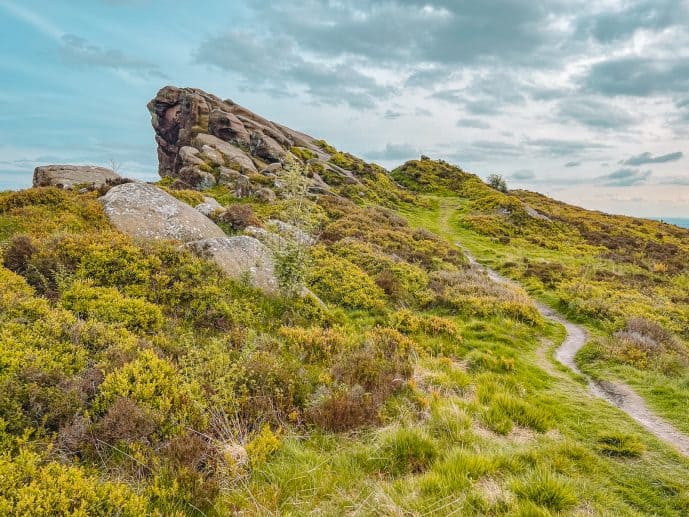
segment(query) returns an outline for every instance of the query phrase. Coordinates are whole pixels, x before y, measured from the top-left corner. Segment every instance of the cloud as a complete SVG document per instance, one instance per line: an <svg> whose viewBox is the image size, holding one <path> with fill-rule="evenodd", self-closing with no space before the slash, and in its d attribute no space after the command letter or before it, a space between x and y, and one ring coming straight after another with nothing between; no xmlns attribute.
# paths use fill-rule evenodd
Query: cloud
<svg viewBox="0 0 689 517"><path fill-rule="evenodd" d="M387 143L384 149L365 153L365 157L370 160L397 161L401 161L411 159L419 156L419 151L409 144L397 144Z"/></svg>
<svg viewBox="0 0 689 517"><path fill-rule="evenodd" d="M682 175L668 176L661 178L658 182L664 185L689 185L689 172L688 174Z"/></svg>
<svg viewBox="0 0 689 517"><path fill-rule="evenodd" d="M390 120L394 120L400 118L403 114L402 112L390 110L386 110L386 111L383 116L386 119Z"/></svg>
<svg viewBox="0 0 689 517"><path fill-rule="evenodd" d="M667 58L658 58L631 56L602 61L592 66L584 79L583 86L585 90L611 96L617 95L644 96L659 94L684 93L689 89L689 62L685 57Z"/></svg>
<svg viewBox="0 0 689 517"><path fill-rule="evenodd" d="M662 155L654 156L649 152L645 152L621 162L622 165L638 166L646 164L652 164L672 162L680 160L683 156L683 152L679 151Z"/></svg>
<svg viewBox="0 0 689 517"><path fill-rule="evenodd" d="M529 169L522 169L514 172L511 176L513 179L518 180L529 180L535 178L535 172Z"/></svg>
<svg viewBox="0 0 689 517"><path fill-rule="evenodd" d="M578 35L591 37L602 43L610 43L628 38L641 30L660 31L676 25L682 24L686 19L687 12L686 5L682 0L646 0L617 4L614 8L582 17L578 22Z"/></svg>
<svg viewBox="0 0 689 517"><path fill-rule="evenodd" d="M581 163L580 161L570 161L568 162L563 165L567 168L571 168L578 167L582 164Z"/></svg>
<svg viewBox="0 0 689 517"><path fill-rule="evenodd" d="M645 183L650 177L652 173L650 170L644 171L640 171L639 169L627 168L621 168L609 174L598 177L598 180L602 182L604 186L617 187L623 187L639 185Z"/></svg>
<svg viewBox="0 0 689 517"><path fill-rule="evenodd" d="M571 120L583 125L598 129L621 129L629 126L635 122L635 118L626 110L616 107L609 101L603 102L588 98L569 98L560 101L557 115L560 120Z"/></svg>
<svg viewBox="0 0 689 517"><path fill-rule="evenodd" d="M275 36L259 37L252 32L240 31L232 31L227 33L206 39L197 51L195 56L198 62L214 66L237 76L242 80L245 89L281 92L286 95L295 88L303 90L319 103L340 104L347 104L354 108L363 109L373 108L378 100L388 97L392 90L388 87L380 84L371 76L360 71L352 65L334 62L321 62L306 58L299 50L294 40L287 36Z"/></svg>
<svg viewBox="0 0 689 517"><path fill-rule="evenodd" d="M479 119L468 118L464 118L457 121L456 126L462 128L490 129L491 125Z"/></svg>
<svg viewBox="0 0 689 517"><path fill-rule="evenodd" d="M69 64L125 71L133 71L148 77L166 79L167 77L156 64L128 56L116 49L105 49L93 44L82 38L71 34L64 34L61 39L60 53L63 61Z"/></svg>
<svg viewBox="0 0 689 517"><path fill-rule="evenodd" d="M583 153L588 153L608 148L608 145L588 141L568 140L560 139L538 138L536 139L526 139L524 143L527 147L531 148L539 153L551 156L560 156L575 155Z"/></svg>

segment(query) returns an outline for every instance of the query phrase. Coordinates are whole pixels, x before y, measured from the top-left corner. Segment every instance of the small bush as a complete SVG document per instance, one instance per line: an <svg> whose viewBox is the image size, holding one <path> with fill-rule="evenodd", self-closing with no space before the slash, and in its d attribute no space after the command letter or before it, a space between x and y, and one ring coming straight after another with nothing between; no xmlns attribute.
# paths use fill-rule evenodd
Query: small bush
<svg viewBox="0 0 689 517"><path fill-rule="evenodd" d="M597 442L598 442L597 448L600 453L607 456L630 457L639 457L645 451L645 447L638 437L620 432L610 431L599 434Z"/></svg>
<svg viewBox="0 0 689 517"><path fill-rule="evenodd" d="M379 421L379 411L381 403L370 394L366 393L362 387L357 385L352 387L342 386L332 389L323 389L317 393L305 411L306 420L324 430L334 432L343 432L374 424Z"/></svg>
<svg viewBox="0 0 689 517"><path fill-rule="evenodd" d="M65 466L58 463L45 461L37 454L23 449L17 457L11 458L6 454L0 455L0 512L7 515L51 516L56 515L116 515L136 517L150 513L144 498L122 483L102 481L79 466Z"/></svg>
<svg viewBox="0 0 689 517"><path fill-rule="evenodd" d="M396 431L384 438L379 450L376 460L380 470L394 476L412 473L420 473L426 471L435 461L439 454L434 442L417 429L404 428Z"/></svg>
<svg viewBox="0 0 689 517"><path fill-rule="evenodd" d="M62 294L61 303L63 307L82 317L122 326L132 331L147 332L153 332L162 328L163 316L159 307L142 299L125 297L116 288L107 288L93 287L90 282L78 281Z"/></svg>
<svg viewBox="0 0 689 517"><path fill-rule="evenodd" d="M384 293L366 273L348 260L325 253L322 250L314 254L314 264L308 275L310 284L316 293L325 300L354 309L380 310L384 305Z"/></svg>
<svg viewBox="0 0 689 517"><path fill-rule="evenodd" d="M3 265L8 269L19 274L25 274L29 266L29 262L32 256L36 253L37 249L30 237L24 235L20 235L13 238L9 243L3 253Z"/></svg>
<svg viewBox="0 0 689 517"><path fill-rule="evenodd" d="M505 193L508 191L507 184L505 180L501 175L495 174L490 174L487 179L487 183L493 188L501 192Z"/></svg>
<svg viewBox="0 0 689 517"><path fill-rule="evenodd" d="M228 224L232 230L237 231L243 230L249 226L261 226L261 223L255 214L251 206L247 204L232 204L224 211L219 213L216 217L217 221Z"/></svg>
<svg viewBox="0 0 689 517"><path fill-rule="evenodd" d="M136 360L107 375L100 387L100 392L94 404L95 411L106 414L116 405L122 407L122 399L129 399L141 409L155 426L158 437L164 438L176 435L188 427L203 429L205 425L204 407L198 386L181 378L171 363L158 357L150 350L144 350Z"/></svg>

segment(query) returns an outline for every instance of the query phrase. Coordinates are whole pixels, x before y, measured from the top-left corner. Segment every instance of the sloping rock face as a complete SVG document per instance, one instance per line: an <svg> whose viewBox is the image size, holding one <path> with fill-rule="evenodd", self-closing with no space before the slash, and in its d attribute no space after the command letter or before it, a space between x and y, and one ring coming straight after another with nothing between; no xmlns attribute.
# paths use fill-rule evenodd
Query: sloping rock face
<svg viewBox="0 0 689 517"><path fill-rule="evenodd" d="M148 105L158 146L159 170L160 177L171 176L194 188L204 188L219 180L221 168L234 170L242 174L256 173L272 163L282 163L292 146L304 147L319 153L323 153L313 142L313 138L271 122L228 100L224 100L198 89L167 86L160 90Z"/></svg>
<svg viewBox="0 0 689 517"><path fill-rule="evenodd" d="M188 243L188 246L196 253L213 261L230 277L239 280L245 278L254 286L269 294L276 294L278 290L278 284L275 274L274 264L271 253L267 247L256 239L248 236L239 236L235 237L209 238Z"/></svg>
<svg viewBox="0 0 689 517"><path fill-rule="evenodd" d="M226 236L224 231L199 211L180 201L157 187L143 183L127 183L111 188L101 199L105 213L116 228L122 232L135 238L150 239L168 239L186 242Z"/></svg>
<svg viewBox="0 0 689 517"><path fill-rule="evenodd" d="M48 165L35 167L33 178L33 186L38 187L53 186L68 189L79 186L98 188L104 185L109 181L121 179L121 177L113 171L107 168L92 166L62 165Z"/></svg>

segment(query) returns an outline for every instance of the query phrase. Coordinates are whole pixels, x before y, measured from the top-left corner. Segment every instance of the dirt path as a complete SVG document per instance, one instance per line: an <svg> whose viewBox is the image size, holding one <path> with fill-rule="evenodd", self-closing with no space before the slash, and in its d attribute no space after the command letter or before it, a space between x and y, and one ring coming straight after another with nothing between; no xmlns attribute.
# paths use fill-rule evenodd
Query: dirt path
<svg viewBox="0 0 689 517"><path fill-rule="evenodd" d="M566 336L563 342L556 350L554 354L556 360L577 374L587 379L591 393L615 406L620 409L658 438L672 445L685 456L689 456L689 437L679 431L669 423L651 412L644 400L627 385L617 382L596 381L585 376L576 365L575 359L576 353L587 343L587 332L583 327L570 322L550 308L540 303L535 303L539 311L545 318L565 326ZM502 276L496 272L479 264L465 249L465 254L473 266L485 271L489 278L496 282L514 284L514 282Z"/></svg>

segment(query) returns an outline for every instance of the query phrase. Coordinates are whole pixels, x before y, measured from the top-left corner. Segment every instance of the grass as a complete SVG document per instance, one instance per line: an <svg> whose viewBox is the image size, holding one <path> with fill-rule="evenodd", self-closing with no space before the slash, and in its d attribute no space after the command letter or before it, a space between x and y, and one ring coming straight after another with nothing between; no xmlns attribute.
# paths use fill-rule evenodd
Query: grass
<svg viewBox="0 0 689 517"><path fill-rule="evenodd" d="M430 229L467 249L482 263L520 282L531 296L561 311L571 320L585 325L594 339L580 352L578 359L581 369L593 378L610 380L619 379L633 387L658 415L668 420L685 433L689 433L689 368L686 362L668 361L649 364L630 364L613 353L610 344L610 337L623 323L626 314L642 315L680 331L689 312L687 304L672 300L677 286L684 285L685 274L657 274L652 293L645 287L636 285L627 279L650 275L647 271L635 264L621 263L600 256L599 249L586 244L552 249L520 237L512 237L508 243L502 243L497 239L466 227L462 220L472 211L469 200L450 195L426 195L423 208L403 207L402 212L413 225ZM527 274L524 268L525 262L532 264L562 264L573 280L566 285L549 285L538 278ZM572 291L570 287L575 284L592 287L593 291ZM614 274L613 280L595 281L594 276ZM684 340L684 347L689 353L689 346Z"/></svg>

